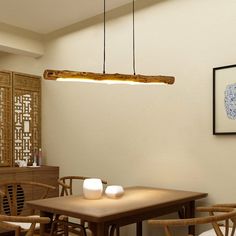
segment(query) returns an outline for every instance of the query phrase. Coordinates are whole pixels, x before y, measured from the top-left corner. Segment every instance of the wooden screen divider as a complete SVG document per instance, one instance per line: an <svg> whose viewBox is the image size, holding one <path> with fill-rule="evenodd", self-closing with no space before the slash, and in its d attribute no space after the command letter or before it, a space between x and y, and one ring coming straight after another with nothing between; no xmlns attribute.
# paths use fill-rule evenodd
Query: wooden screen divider
<svg viewBox="0 0 236 236"><path fill-rule="evenodd" d="M30 165L33 161L34 153L41 148L41 78L37 76L14 72L8 71L0 71L0 166L14 166L16 160L22 160L28 157Z"/></svg>

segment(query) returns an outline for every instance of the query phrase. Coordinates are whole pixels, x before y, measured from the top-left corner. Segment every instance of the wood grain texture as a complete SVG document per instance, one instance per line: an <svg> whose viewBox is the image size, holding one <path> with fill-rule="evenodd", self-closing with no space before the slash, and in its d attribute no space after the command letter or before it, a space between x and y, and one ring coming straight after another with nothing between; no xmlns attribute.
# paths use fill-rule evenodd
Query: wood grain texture
<svg viewBox="0 0 236 236"><path fill-rule="evenodd" d="M47 199L31 201L27 202L29 207L40 210L42 216L48 213L60 214L81 219L91 223L90 224L97 236L103 236L107 235L107 230L110 225L122 226L134 223L139 223L145 220L173 212L177 211L183 207L194 206L193 202L198 199L204 198L208 195L204 193L165 189L145 187L129 187L125 189L125 194L120 199L110 199L105 196L98 200L89 200L80 195L74 196L69 196Z"/></svg>
<svg viewBox="0 0 236 236"><path fill-rule="evenodd" d="M32 165L35 152L41 148L41 78L38 76L29 75L21 73L12 72L13 86L13 105L12 109L13 115L13 145L12 162L12 166L15 166L15 161L22 160L27 157L29 157L28 164Z"/></svg>
<svg viewBox="0 0 236 236"><path fill-rule="evenodd" d="M54 189L55 191L56 187L46 184L29 181L22 181L16 180L14 181L8 181L0 182L0 187L2 195L3 201L3 209L5 209L5 214L10 214L11 216L15 216L20 215L23 210L25 204L25 200L27 200L27 194L28 196L32 192L33 188L39 188L40 190L40 195L38 195L38 199L43 199L47 197L49 191Z"/></svg>
<svg viewBox="0 0 236 236"><path fill-rule="evenodd" d="M59 78L64 78L64 79L68 78L81 79L81 80L85 79L98 81L102 82L111 81L136 82L134 83L160 83L173 84L175 80L176 79L172 76L164 76L160 75L154 76L141 75L137 75L117 74L119 73L113 74L106 74L98 73L86 72L82 72L63 70L45 70L44 73L44 78L48 80L56 80Z"/></svg>
<svg viewBox="0 0 236 236"><path fill-rule="evenodd" d="M12 164L12 148L13 136L12 129L13 125L12 120L12 100L13 102L12 91L13 91L12 86L13 82L12 77L12 73L8 71L0 71L0 116L1 120L0 125L0 137L1 135L0 142L1 149L0 162L0 166L11 166Z"/></svg>
<svg viewBox="0 0 236 236"><path fill-rule="evenodd" d="M57 180L59 176L59 167L49 166L42 166L37 168L29 167L1 167L0 170L0 184L9 181L13 181L11 182L18 181L28 181L37 182L48 185L55 186L55 189L50 190L48 193L48 197L55 197L59 195L59 190ZM42 188L38 188L34 187L27 185L29 186L24 186L25 196L26 201L40 198L42 194ZM30 209L26 207L25 207L22 213L23 215L27 215L30 214ZM3 213L2 198L0 198L0 214ZM5 191L1 189L2 193L3 192Z"/></svg>
<svg viewBox="0 0 236 236"><path fill-rule="evenodd" d="M58 191L57 180L59 173L59 167L44 167L32 168L28 167L22 168L7 167L5 168L0 168L0 186L1 204L0 227L9 230L13 230L16 236L25 233L26 236L31 236L34 234L36 223L44 224L50 222L50 218L41 217L35 216L37 217L28 216L36 213L32 211L33 210L26 207L25 201L35 199L44 198L48 197L50 191L54 192L54 196L58 196ZM50 182L45 175L45 170L47 174L51 170L57 174L54 173L54 182L57 186L52 186L48 184ZM22 229L19 225L15 224L11 224L11 222L18 222L31 223L29 229ZM35 173L38 176L43 176L45 179L44 183L40 182L34 182ZM38 189L37 194L35 194L35 189ZM8 178L10 174L11 178Z"/></svg>
<svg viewBox="0 0 236 236"><path fill-rule="evenodd" d="M46 217L42 217L34 216L36 217L18 216L12 216L0 215L0 226L2 229L11 230L15 231L15 236L18 236L23 235L24 232L26 236L33 236L36 224L36 223L45 224L50 222L50 218ZM27 230L21 228L21 227L14 224L11 224L12 222L17 223L17 222L26 223L31 223L30 228Z"/></svg>
<svg viewBox="0 0 236 236"><path fill-rule="evenodd" d="M130 188L125 188L125 192L124 196L118 199L111 199L104 196L98 200L89 200L80 195L74 196L70 196L47 199L32 201L28 202L28 206L40 209L46 209L50 212L57 211L65 215L69 215L78 218L87 218L84 220L93 221L99 221L109 219L114 219L119 218L120 214L128 216L133 212L137 213L151 210L159 210L162 208L167 208L171 205L182 205L186 202L206 197L208 195L205 193L201 193L185 191L173 190L162 189L143 187L128 187Z"/></svg>
<svg viewBox="0 0 236 236"><path fill-rule="evenodd" d="M147 222L152 225L155 225L163 227L166 236L171 236L173 235L171 229L172 227L176 227L194 225L207 224L211 224L217 236L228 236L229 228L229 221L230 219L233 223L232 227L235 231L236 215L236 211L234 208L224 207L202 207L197 209L202 212L209 212L208 216L199 217L186 219L168 219L160 220L156 219L150 220ZM226 222L224 229L220 228L222 221Z"/></svg>
<svg viewBox="0 0 236 236"><path fill-rule="evenodd" d="M0 71L0 111L1 109L0 117L2 121L0 124L0 137L1 135L0 144L1 148L0 159L0 167L11 166L15 166L15 160L22 160L26 157L30 157L29 162L33 164L33 152L41 147L41 78L37 76L20 73L9 71Z"/></svg>

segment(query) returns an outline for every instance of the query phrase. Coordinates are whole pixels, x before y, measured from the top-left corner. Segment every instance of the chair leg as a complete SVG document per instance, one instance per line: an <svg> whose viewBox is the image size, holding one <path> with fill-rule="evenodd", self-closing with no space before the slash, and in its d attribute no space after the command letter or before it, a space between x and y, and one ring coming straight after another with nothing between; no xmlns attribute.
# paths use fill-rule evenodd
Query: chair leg
<svg viewBox="0 0 236 236"><path fill-rule="evenodd" d="M119 236L120 234L119 226L115 225L111 225L110 229L109 236L116 236L114 235Z"/></svg>
<svg viewBox="0 0 236 236"><path fill-rule="evenodd" d="M110 228L109 236L114 236L115 230L115 225L112 225Z"/></svg>
<svg viewBox="0 0 236 236"><path fill-rule="evenodd" d="M86 229L83 227L81 230L82 236L87 236Z"/></svg>
<svg viewBox="0 0 236 236"><path fill-rule="evenodd" d="M62 220L59 219L60 215L56 215L54 220L53 221L51 225L50 236L57 235L69 236L68 235L68 225L66 223L68 222L68 218L64 216Z"/></svg>
<svg viewBox="0 0 236 236"><path fill-rule="evenodd" d="M120 229L117 225L116 230L116 235L119 236L120 236Z"/></svg>
<svg viewBox="0 0 236 236"><path fill-rule="evenodd" d="M64 236L68 236L69 235L69 231L67 223L65 223L67 222L63 223L63 226Z"/></svg>
<svg viewBox="0 0 236 236"><path fill-rule="evenodd" d="M83 226L83 225L70 222L67 222L66 224L70 229L69 231L80 236L87 236L86 227Z"/></svg>
<svg viewBox="0 0 236 236"><path fill-rule="evenodd" d="M51 225L50 234L50 236L53 236L57 225L57 221L53 221Z"/></svg>

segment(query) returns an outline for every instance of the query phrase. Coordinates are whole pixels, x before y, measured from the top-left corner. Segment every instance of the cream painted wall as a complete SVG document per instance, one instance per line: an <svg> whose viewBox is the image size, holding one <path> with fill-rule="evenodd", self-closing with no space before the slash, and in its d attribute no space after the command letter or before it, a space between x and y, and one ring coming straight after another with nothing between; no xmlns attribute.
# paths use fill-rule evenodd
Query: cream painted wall
<svg viewBox="0 0 236 236"><path fill-rule="evenodd" d="M17 28L17 27L10 26L3 23L0 23L0 51L5 52L27 56L38 57L42 56L44 53L44 49L43 44L41 41L41 35L25 30Z"/></svg>
<svg viewBox="0 0 236 236"><path fill-rule="evenodd" d="M96 176L106 179L112 184L133 185L145 185L208 192L209 196L205 203L226 202L235 202L236 190L231 184L235 178L236 153L235 136L212 136L212 68L235 63L236 48L235 44L236 30L234 26L236 21L236 2L232 0L171 0L159 1L149 0L147 1L137 1L138 9L135 16L136 30L136 48L137 73L175 75L176 83L172 86L157 86L151 87L118 85L114 86L94 84L62 83L43 81L43 149L47 164L60 166L61 175L72 174ZM42 75L44 68L67 69L85 71L102 71L102 27L101 18L86 22L84 26L79 24L50 36L46 42L46 55L39 59L5 55L0 56L0 66L9 69ZM112 13L107 24L107 72L132 73L132 44L130 8L123 8ZM131 235L130 230L125 230L122 235ZM152 235L150 228L145 231Z"/></svg>

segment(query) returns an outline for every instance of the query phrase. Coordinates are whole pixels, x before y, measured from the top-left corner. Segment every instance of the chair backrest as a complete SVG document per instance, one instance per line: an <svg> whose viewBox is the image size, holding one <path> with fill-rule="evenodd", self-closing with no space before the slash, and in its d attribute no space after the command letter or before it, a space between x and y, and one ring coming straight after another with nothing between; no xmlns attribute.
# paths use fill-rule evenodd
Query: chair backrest
<svg viewBox="0 0 236 236"><path fill-rule="evenodd" d="M15 236L20 236L21 234L21 227L14 224L11 224L11 222L16 222L31 223L31 225L29 229L26 233L26 236L33 236L36 224L36 223L45 224L50 222L50 218L46 217L40 217L36 216L32 217L28 216L12 216L0 215L0 227L4 229L10 229L15 231Z"/></svg>
<svg viewBox="0 0 236 236"><path fill-rule="evenodd" d="M64 196L73 195L73 185L74 181L78 181L78 180L82 181L88 178L92 178L91 177L79 176L65 176L63 177L62 177L58 179L58 183L61 187L60 196ZM102 181L103 184L107 184L107 181L103 180Z"/></svg>
<svg viewBox="0 0 236 236"><path fill-rule="evenodd" d="M26 214L28 213L24 212L25 206L25 201L29 200L46 198L49 191L49 190L53 190L56 188L53 186L45 184L29 181L3 181L5 182L0 182L0 194L2 197L2 202L1 200L2 205L0 209L2 208L2 213L11 216L16 216L22 214Z"/></svg>
<svg viewBox="0 0 236 236"><path fill-rule="evenodd" d="M154 219L148 221L149 224L153 224L158 226L162 226L164 228L165 234L167 236L172 236L172 232L171 232L170 228L180 226L200 225L201 224L211 224L214 229L217 236L227 236L229 231L229 220L233 221L232 222L232 228L231 235L233 235L235 231L236 217L236 211L234 208L218 207L199 207L198 210L202 212L209 212L210 215L208 216L192 218L184 219L170 219L158 220ZM225 230L222 230L219 223L223 222L221 221L226 221Z"/></svg>

